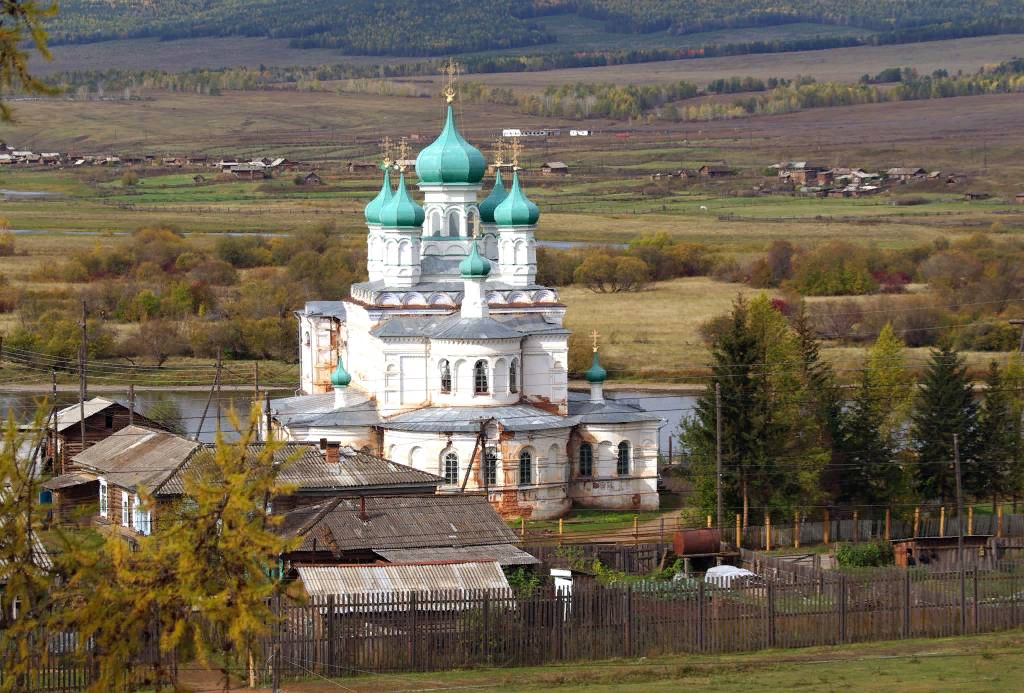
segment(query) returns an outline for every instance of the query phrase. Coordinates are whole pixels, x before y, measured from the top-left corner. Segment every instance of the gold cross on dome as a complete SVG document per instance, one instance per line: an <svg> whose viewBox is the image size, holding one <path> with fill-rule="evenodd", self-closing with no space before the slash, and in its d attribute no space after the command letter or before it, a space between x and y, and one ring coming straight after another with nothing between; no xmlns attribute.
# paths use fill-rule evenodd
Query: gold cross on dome
<svg viewBox="0 0 1024 693"><path fill-rule="evenodd" d="M591 334L593 342L593 351L596 352L598 351L598 340L599 334L595 329Z"/></svg>
<svg viewBox="0 0 1024 693"><path fill-rule="evenodd" d="M519 159L522 152L522 145L519 137L513 137L510 147L512 158L513 169L519 170Z"/></svg>
<svg viewBox="0 0 1024 693"><path fill-rule="evenodd" d="M393 142L390 137L385 136L380 140L379 145L383 155L382 160L382 164L384 168L390 168L393 162L391 155L392 154Z"/></svg>
<svg viewBox="0 0 1024 693"><path fill-rule="evenodd" d="M446 102L450 104L454 101L457 93L457 77L461 71L459 64L452 59L449 60L441 70L446 76L446 85L444 91Z"/></svg>
<svg viewBox="0 0 1024 693"><path fill-rule="evenodd" d="M400 171L404 172L406 168L406 163L410 154L410 150L407 137L401 137L398 146L398 166Z"/></svg>
<svg viewBox="0 0 1024 693"><path fill-rule="evenodd" d="M498 137L493 141L494 149L494 156L495 166L500 168L504 161L504 154L506 146L503 138Z"/></svg>

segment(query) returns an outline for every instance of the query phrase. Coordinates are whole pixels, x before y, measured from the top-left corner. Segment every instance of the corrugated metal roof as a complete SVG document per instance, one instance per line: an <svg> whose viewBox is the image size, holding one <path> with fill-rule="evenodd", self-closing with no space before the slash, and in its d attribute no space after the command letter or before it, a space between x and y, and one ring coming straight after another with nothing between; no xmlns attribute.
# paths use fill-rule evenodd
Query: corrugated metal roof
<svg viewBox="0 0 1024 693"><path fill-rule="evenodd" d="M542 563L539 559L511 544L496 544L490 545L459 547L442 547L399 549L376 549L375 553L391 563L419 563L433 561L494 561L501 565L529 565Z"/></svg>
<svg viewBox="0 0 1024 693"><path fill-rule="evenodd" d="M299 566L297 571L308 594L315 596L358 594L426 592L449 590L509 590L510 586L499 564L493 562L459 562L451 563L321 566Z"/></svg>
<svg viewBox="0 0 1024 693"><path fill-rule="evenodd" d="M343 301L307 301L302 311L298 311L299 315L330 317L338 318L344 320L346 316L346 310Z"/></svg>
<svg viewBox="0 0 1024 693"><path fill-rule="evenodd" d="M45 481L41 484L43 488L51 490L57 490L80 485L97 481L97 476L74 472L55 477Z"/></svg>
<svg viewBox="0 0 1024 693"><path fill-rule="evenodd" d="M463 339L508 340L521 338L525 334L492 318L463 318L459 312L450 315L422 317L401 317L388 320L371 331L372 335L381 338L394 338L427 337L435 339Z"/></svg>
<svg viewBox="0 0 1024 693"><path fill-rule="evenodd" d="M570 396L568 404L569 413L574 423L591 424L606 424L657 421L663 419L659 414L645 410L637 406L611 399L605 399L600 402L590 402L589 396L581 397Z"/></svg>
<svg viewBox="0 0 1024 693"><path fill-rule="evenodd" d="M369 396L355 388L348 387L346 394L348 405L338 409L334 392L315 395L304 395L272 400L271 407L275 420L282 425L292 428L354 426L370 426L379 424L380 420L375 401L371 400Z"/></svg>
<svg viewBox="0 0 1024 693"><path fill-rule="evenodd" d="M500 422L507 431L519 431L545 430L571 427L575 422L571 420L528 405L513 405L492 407L428 407L396 415L383 423L383 427L390 430L438 432L460 432L479 431L480 421L492 418Z"/></svg>
<svg viewBox="0 0 1024 693"><path fill-rule="evenodd" d="M516 544L518 540L515 533L491 506L486 497L480 495L461 494L426 496L375 496L365 498L365 510L369 518L365 523L360 517L360 498L343 498L295 510L286 514L279 530L286 535L304 537L300 550L313 551L313 538L317 536L317 549L323 549L324 534L317 534L317 529L326 527L337 551L371 549L477 546L499 544Z"/></svg>
<svg viewBox="0 0 1024 693"><path fill-rule="evenodd" d="M128 426L102 440L72 458L77 465L95 470L110 482L124 488L134 488L140 485L155 490L202 445L175 434L137 426Z"/></svg>
<svg viewBox="0 0 1024 693"><path fill-rule="evenodd" d="M62 432L74 425L79 425L82 417L81 406L77 403L59 410L56 416L56 431ZM86 419L116 404L122 406L127 410L131 408L128 403L120 400L96 397L84 402L84 415ZM137 405L134 412L144 417L144 415Z"/></svg>

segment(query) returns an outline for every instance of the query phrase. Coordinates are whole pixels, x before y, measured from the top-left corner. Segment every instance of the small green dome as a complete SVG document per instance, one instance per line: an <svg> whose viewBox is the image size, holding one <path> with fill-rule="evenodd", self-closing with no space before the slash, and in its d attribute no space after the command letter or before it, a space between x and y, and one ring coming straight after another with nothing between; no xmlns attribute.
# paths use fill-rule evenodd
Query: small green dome
<svg viewBox="0 0 1024 693"><path fill-rule="evenodd" d="M338 364L330 379L333 387L337 389L347 387L351 381L351 377L344 367L341 358L339 358Z"/></svg>
<svg viewBox="0 0 1024 693"><path fill-rule="evenodd" d="M449 103L446 121L441 133L437 139L418 154L416 162L416 171L421 183L438 184L475 184L481 181L486 170L486 160L480 151L468 143L456 129L453 108Z"/></svg>
<svg viewBox="0 0 1024 693"><path fill-rule="evenodd" d="M607 372L600 364L597 351L595 348L593 355L593 359L591 367L584 374L586 380L591 383L603 383L607 376Z"/></svg>
<svg viewBox="0 0 1024 693"><path fill-rule="evenodd" d="M388 169L384 169L384 179L380 190L376 197L367 204L364 210L364 217L368 223L376 224L380 224L380 214L381 210L394 195L391 185L390 178L390 173Z"/></svg>
<svg viewBox="0 0 1024 693"><path fill-rule="evenodd" d="M538 206L528 199L521 189L519 181L518 170L514 175L512 186L506 198L494 209L494 220L500 226L529 226L537 224L540 214Z"/></svg>
<svg viewBox="0 0 1024 693"><path fill-rule="evenodd" d="M379 216L381 226L390 228L401 227L405 228L421 226L425 217L424 209L411 198L406 187L403 172L400 176L398 187L392 197L381 207Z"/></svg>
<svg viewBox="0 0 1024 693"><path fill-rule="evenodd" d="M488 276L491 270L490 262L485 258L479 254L476 241L474 241L468 256L460 262L459 267L462 277L467 278L471 278L475 277L479 278Z"/></svg>
<svg viewBox="0 0 1024 693"><path fill-rule="evenodd" d="M488 196L478 204L481 222L488 223L495 223L494 215L496 207L507 198L508 194L504 186L500 169L497 169L494 185Z"/></svg>

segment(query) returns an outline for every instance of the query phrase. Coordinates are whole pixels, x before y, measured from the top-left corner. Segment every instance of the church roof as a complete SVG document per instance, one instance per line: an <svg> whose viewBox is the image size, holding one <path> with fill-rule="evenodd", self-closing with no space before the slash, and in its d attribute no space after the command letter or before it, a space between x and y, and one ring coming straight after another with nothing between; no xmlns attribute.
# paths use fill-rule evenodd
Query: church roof
<svg viewBox="0 0 1024 693"><path fill-rule="evenodd" d="M538 206L527 198L520 185L518 169L514 174L512 186L506 197L494 210L494 220L500 226L531 226L537 223L540 215Z"/></svg>
<svg viewBox="0 0 1024 693"><path fill-rule="evenodd" d="M591 402L587 394L570 392L568 405L570 417L574 423L589 424L606 424L629 423L660 420L664 418L658 414L624 402L606 398L599 402Z"/></svg>
<svg viewBox="0 0 1024 693"><path fill-rule="evenodd" d="M390 201L394 194L390 181L390 175L389 170L385 169L381 188L376 197L367 204L364 210L364 217L368 223L379 224L381 220L380 215L381 210L385 204Z"/></svg>
<svg viewBox="0 0 1024 693"><path fill-rule="evenodd" d="M452 407L427 407L413 411L399 414L387 420L383 425L387 429L408 431L431 432L477 432L481 421L494 418L507 430L516 431L531 431L567 428L573 425L574 421L528 405L521 404L508 406Z"/></svg>
<svg viewBox="0 0 1024 693"><path fill-rule="evenodd" d="M276 420L281 424L288 427L311 428L325 428L345 426L371 426L379 424L380 420L375 403L366 396L350 388L347 393L357 399L352 405L340 408L336 406L335 392L315 395L303 395L275 400L271 400L271 409Z"/></svg>
<svg viewBox="0 0 1024 693"><path fill-rule="evenodd" d="M346 311L343 301L307 301L303 310L297 312L301 315L312 316L336 317L342 320L346 319Z"/></svg>
<svg viewBox="0 0 1024 693"><path fill-rule="evenodd" d="M496 171L494 186L491 191L484 200L480 201L478 207L481 221L487 223L494 223L494 212L497 206L506 199L508 193L504 186L500 169Z"/></svg>
<svg viewBox="0 0 1024 693"><path fill-rule="evenodd" d="M486 170L486 160L479 150L468 143L456 129L453 107L449 104L447 108L446 120L441 133L436 140L421 151L416 160L416 171L421 183L436 184L478 184L483 177Z"/></svg>
<svg viewBox="0 0 1024 693"><path fill-rule="evenodd" d="M421 226L425 218L425 213L422 207L413 200L409 194L406 186L403 171L400 175L398 186L394 194L379 209L379 222L383 227L392 228L409 228Z"/></svg>
<svg viewBox="0 0 1024 693"><path fill-rule="evenodd" d="M462 318L458 312L447 316L412 317L394 318L371 330L371 335L381 338L396 338L427 337L435 339L463 340L470 339L490 340L519 339L528 333L507 326L492 318Z"/></svg>

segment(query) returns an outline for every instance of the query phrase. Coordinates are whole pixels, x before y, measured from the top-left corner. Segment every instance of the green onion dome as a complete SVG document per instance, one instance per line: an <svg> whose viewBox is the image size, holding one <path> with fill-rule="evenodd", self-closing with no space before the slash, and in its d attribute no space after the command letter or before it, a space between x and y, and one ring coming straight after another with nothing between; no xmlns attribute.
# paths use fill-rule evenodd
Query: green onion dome
<svg viewBox="0 0 1024 693"><path fill-rule="evenodd" d="M403 227L414 227L421 226L425 217L424 209L412 199L407 190L403 172L400 176L398 187L392 197L381 207L379 216L381 226L390 228Z"/></svg>
<svg viewBox="0 0 1024 693"><path fill-rule="evenodd" d="M529 226L537 224L540 214L538 206L528 199L521 189L519 181L518 170L514 175L512 186L506 198L494 209L494 220L500 226Z"/></svg>
<svg viewBox="0 0 1024 693"><path fill-rule="evenodd" d="M607 376L607 372L600 364L597 351L595 348L593 355L593 359L591 367L584 374L586 380L591 383L603 383Z"/></svg>
<svg viewBox="0 0 1024 693"><path fill-rule="evenodd" d="M380 190L376 197L367 204L364 210L364 217L368 223L376 224L380 224L380 211L394 195L391 185L390 178L390 173L388 169L384 169L384 176L382 185Z"/></svg>
<svg viewBox="0 0 1024 693"><path fill-rule="evenodd" d="M488 223L495 223L494 214L496 207L507 198L508 194L504 186L500 169L497 169L494 185L488 196L478 204L481 222Z"/></svg>
<svg viewBox="0 0 1024 693"><path fill-rule="evenodd" d="M338 364L330 379L333 387L337 389L347 387L351 381L351 377L344 367L341 358L339 358Z"/></svg>
<svg viewBox="0 0 1024 693"><path fill-rule="evenodd" d="M453 108L449 103L446 121L441 133L437 139L419 153L416 162L416 172L421 183L438 184L476 184L482 180L487 166L485 158L480 151L468 143L456 129Z"/></svg>
<svg viewBox="0 0 1024 693"><path fill-rule="evenodd" d="M487 277L491 270L490 262L479 253L476 241L474 241L472 245L470 253L460 262L459 267L462 277L467 278L480 278Z"/></svg>

